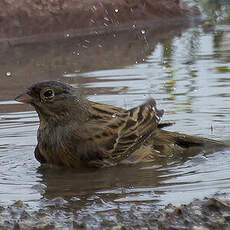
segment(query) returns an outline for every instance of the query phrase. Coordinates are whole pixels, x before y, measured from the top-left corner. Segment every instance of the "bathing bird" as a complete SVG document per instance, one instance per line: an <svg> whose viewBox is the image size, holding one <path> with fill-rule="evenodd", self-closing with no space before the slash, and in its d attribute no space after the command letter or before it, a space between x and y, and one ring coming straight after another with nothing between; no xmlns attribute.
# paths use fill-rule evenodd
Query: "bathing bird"
<svg viewBox="0 0 230 230"><path fill-rule="evenodd" d="M144 103L136 107L130 109L126 109L106 104L94 102L88 99L82 94L80 90L69 85L58 81L44 81L32 85L14 100L32 105L35 109L38 115L40 122L37 135L37 145L34 152L36 158L41 164L45 163L73 168L86 167L106 167L121 164L135 164L139 162L151 162L158 158L167 158L176 155L187 154L190 152L197 152L207 148L224 147L224 143L206 138L196 136L192 136L176 132L167 131L164 128L173 124L161 121L165 111L157 109L156 103L154 99L149 99Z"/></svg>

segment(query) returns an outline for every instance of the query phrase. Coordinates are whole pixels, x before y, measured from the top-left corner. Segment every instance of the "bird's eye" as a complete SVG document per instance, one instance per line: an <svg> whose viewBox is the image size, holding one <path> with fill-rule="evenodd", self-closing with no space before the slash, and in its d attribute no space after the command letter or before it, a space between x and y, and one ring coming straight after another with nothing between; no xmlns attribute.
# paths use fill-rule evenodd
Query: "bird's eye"
<svg viewBox="0 0 230 230"><path fill-rule="evenodd" d="M45 91L43 95L47 98L53 97L53 93L54 95L53 90L49 89Z"/></svg>
<svg viewBox="0 0 230 230"><path fill-rule="evenodd" d="M46 88L47 89L42 90L40 94L41 99L44 103L46 101L50 101L54 98L54 94L55 95L53 90L49 88L48 89Z"/></svg>

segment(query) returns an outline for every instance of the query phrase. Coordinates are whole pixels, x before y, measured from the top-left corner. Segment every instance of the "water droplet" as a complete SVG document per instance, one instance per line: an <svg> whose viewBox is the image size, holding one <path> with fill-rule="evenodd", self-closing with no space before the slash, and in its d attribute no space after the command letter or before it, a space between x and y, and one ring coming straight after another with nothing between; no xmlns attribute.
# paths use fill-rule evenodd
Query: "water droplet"
<svg viewBox="0 0 230 230"><path fill-rule="evenodd" d="M11 77L12 75L12 73L11 72L7 72L4 74L8 77Z"/></svg>
<svg viewBox="0 0 230 230"><path fill-rule="evenodd" d="M77 53L74 51L71 53L74 55Z"/></svg>
<svg viewBox="0 0 230 230"><path fill-rule="evenodd" d="M118 10L120 9L116 8L113 10L117 13L120 11Z"/></svg>
<svg viewBox="0 0 230 230"><path fill-rule="evenodd" d="M98 47L102 48L102 45L100 44L99 43Z"/></svg>
<svg viewBox="0 0 230 230"><path fill-rule="evenodd" d="M92 23L94 23L96 22L92 19L90 19L91 24Z"/></svg>
<svg viewBox="0 0 230 230"><path fill-rule="evenodd" d="M104 17L104 20L109 21L110 21L108 17Z"/></svg>
<svg viewBox="0 0 230 230"><path fill-rule="evenodd" d="M160 118L156 113L155 115L156 118L159 122Z"/></svg>
<svg viewBox="0 0 230 230"><path fill-rule="evenodd" d="M145 34L146 32L143 28L141 31L142 34Z"/></svg>
<svg viewBox="0 0 230 230"><path fill-rule="evenodd" d="M112 116L114 119L117 115L118 114L112 114Z"/></svg>
<svg viewBox="0 0 230 230"><path fill-rule="evenodd" d="M67 33L66 36L68 39L70 36L70 34Z"/></svg>
<svg viewBox="0 0 230 230"><path fill-rule="evenodd" d="M134 24L131 26L134 28L136 28L136 25Z"/></svg>
<svg viewBox="0 0 230 230"><path fill-rule="evenodd" d="M78 57L80 54L78 51L77 53Z"/></svg>
<svg viewBox="0 0 230 230"><path fill-rule="evenodd" d="M208 159L207 156L203 155L199 157L202 159L207 160ZM202 151L203 154L206 154L205 151Z"/></svg>
<svg viewBox="0 0 230 230"><path fill-rule="evenodd" d="M72 201L76 202L74 201L80 201L81 199L77 197L73 197L69 200Z"/></svg>

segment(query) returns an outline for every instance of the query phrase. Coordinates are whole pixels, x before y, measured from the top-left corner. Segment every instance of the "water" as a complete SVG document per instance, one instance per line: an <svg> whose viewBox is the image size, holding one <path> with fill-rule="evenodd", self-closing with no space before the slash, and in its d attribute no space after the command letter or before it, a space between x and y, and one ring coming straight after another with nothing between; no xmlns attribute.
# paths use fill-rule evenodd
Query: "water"
<svg viewBox="0 0 230 230"><path fill-rule="evenodd" d="M47 79L54 79L67 82L89 94L90 99L97 101L127 108L140 104L150 97L155 98L159 108L165 109L164 120L169 120L177 122L170 130L222 140L228 140L230 135L229 127L230 115L229 97L230 81L229 75L230 71L230 45L229 41L230 31L229 17L226 10L229 6L228 2L223 1L219 7L212 5L212 15L209 10L206 14L216 24L215 28L195 24L186 29L187 25L164 28L157 33L147 28L143 29L144 35L139 30L128 33L115 34L70 40L60 43L54 43L19 46L8 49L2 48L0 55L0 82L1 86L0 103L0 203L4 205L10 204L17 200L22 200L33 209L55 202L55 198L61 197L70 202L72 209L81 210L83 214L89 212L99 212L114 209L128 210L134 203L138 205L143 212L152 206L160 207L169 203L178 204L191 201L195 198L202 198L219 194L230 194L230 157L229 150L221 151L208 155L202 154L172 161L160 161L153 164L141 164L131 167L116 167L107 169L75 170L52 168L40 168L40 164L34 159L33 152L36 142L36 133L38 126L38 119L37 115L30 106L17 103L13 100L17 95L34 82ZM204 5L209 1L202 1L204 13L211 5ZM215 17L225 11L224 17Z"/></svg>

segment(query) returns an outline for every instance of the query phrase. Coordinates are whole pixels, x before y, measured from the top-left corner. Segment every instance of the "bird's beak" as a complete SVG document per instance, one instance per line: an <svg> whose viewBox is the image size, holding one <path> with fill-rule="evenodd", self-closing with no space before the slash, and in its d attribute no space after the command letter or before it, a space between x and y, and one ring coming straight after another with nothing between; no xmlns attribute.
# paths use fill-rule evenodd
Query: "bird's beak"
<svg viewBox="0 0 230 230"><path fill-rule="evenodd" d="M30 95L26 93L23 93L21 94L15 98L15 100L22 103L31 104L33 101L33 99Z"/></svg>

